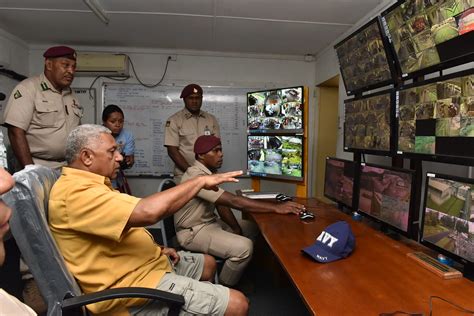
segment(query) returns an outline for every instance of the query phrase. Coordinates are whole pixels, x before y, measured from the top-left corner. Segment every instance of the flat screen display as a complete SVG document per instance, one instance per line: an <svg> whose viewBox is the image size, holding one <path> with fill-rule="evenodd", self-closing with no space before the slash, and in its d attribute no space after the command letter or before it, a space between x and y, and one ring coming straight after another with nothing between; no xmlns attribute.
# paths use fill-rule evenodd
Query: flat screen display
<svg viewBox="0 0 474 316"><path fill-rule="evenodd" d="M342 77L344 82L347 95L351 95L359 91L368 90L386 85L392 83L392 71L393 67L388 56L388 52L382 36L381 25L377 17L335 46L336 53L338 57Z"/></svg>
<svg viewBox="0 0 474 316"><path fill-rule="evenodd" d="M474 74L470 70L471 74L464 72L464 75L456 74L452 76L430 81L422 85L416 85L401 89L398 93L397 101L398 139L398 154L412 153L436 156L446 156L466 158L474 158Z"/></svg>
<svg viewBox="0 0 474 316"><path fill-rule="evenodd" d="M292 133L304 133L304 88L301 86L280 89L252 92L247 94L248 118L248 130L250 134L263 133L271 134Z"/></svg>
<svg viewBox="0 0 474 316"><path fill-rule="evenodd" d="M344 137L344 149L347 151L359 150L369 152L391 152L392 132L391 124L394 114L392 103L393 92L389 91L354 99L344 100L345 110Z"/></svg>
<svg viewBox="0 0 474 316"><path fill-rule="evenodd" d="M427 174L424 209L422 215L422 230L421 239L422 243L448 255L464 259L470 262L474 262L474 183L472 179L454 177L436 174Z"/></svg>
<svg viewBox="0 0 474 316"><path fill-rule="evenodd" d="M353 209L354 184L354 180L356 172L356 168L357 164L355 162L346 160L328 157L326 159L326 164L324 184L324 195L328 198L349 208Z"/></svg>
<svg viewBox="0 0 474 316"><path fill-rule="evenodd" d="M474 60L474 8L474 2L470 0L448 0L444 1L428 0L407 0L396 4L382 14L389 40L391 42L402 78L406 78L434 71L444 67L468 62Z"/></svg>
<svg viewBox="0 0 474 316"><path fill-rule="evenodd" d="M279 178L293 180L303 180L303 136L248 136L248 173L252 176Z"/></svg>
<svg viewBox="0 0 474 316"><path fill-rule="evenodd" d="M366 164L362 163L360 167L359 200L358 210L362 213L383 222L400 231L405 233L409 233L412 215L411 204L413 189L414 172L409 170L391 168Z"/></svg>

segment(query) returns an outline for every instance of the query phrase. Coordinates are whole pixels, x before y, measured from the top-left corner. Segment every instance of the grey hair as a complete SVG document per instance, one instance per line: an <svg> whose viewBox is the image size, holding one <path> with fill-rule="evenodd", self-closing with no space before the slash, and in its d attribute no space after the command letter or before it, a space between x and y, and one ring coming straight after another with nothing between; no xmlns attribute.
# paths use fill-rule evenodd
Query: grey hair
<svg viewBox="0 0 474 316"><path fill-rule="evenodd" d="M77 159L79 154L82 149L88 146L95 141L100 140L100 135L104 133L111 134L111 131L107 128L101 125L89 124L85 124L77 127L69 133L66 143L65 157L67 164L71 164L73 162Z"/></svg>

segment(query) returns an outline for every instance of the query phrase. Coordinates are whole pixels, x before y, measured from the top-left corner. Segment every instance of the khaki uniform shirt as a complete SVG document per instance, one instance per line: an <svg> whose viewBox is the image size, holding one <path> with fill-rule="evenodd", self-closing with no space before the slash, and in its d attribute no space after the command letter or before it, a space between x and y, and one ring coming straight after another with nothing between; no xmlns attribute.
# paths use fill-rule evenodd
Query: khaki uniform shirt
<svg viewBox="0 0 474 316"><path fill-rule="evenodd" d="M26 137L34 163L36 163L54 168L60 167L63 163L65 155L65 149L66 139L71 130L78 126L83 114L83 110L71 88L65 89L61 92L56 90L43 73L41 75L29 78L23 81L15 87L10 97L5 110L3 119L5 123L23 129L26 133Z"/></svg>
<svg viewBox="0 0 474 316"><path fill-rule="evenodd" d="M174 114L167 120L165 128L165 135L164 146L171 146L178 147L181 154L191 166L195 161L195 155L193 151L194 143L199 136L206 135L213 135L220 138L220 129L217 119L212 115L201 110L198 116L191 114L185 107L184 109ZM176 165L174 172L175 176L181 176L183 173Z"/></svg>
<svg viewBox="0 0 474 316"><path fill-rule="evenodd" d="M105 289L121 287L140 287L155 288L165 273L172 270L167 256L162 254L160 248L154 241L152 236L143 227L135 227L127 228L128 219L141 199L113 190L110 179L90 172L68 167L63 167L61 176L54 185L50 193L49 208L49 225L53 236L64 258L68 268L77 280L85 293L97 292ZM114 315L128 315L127 308L145 303L144 299L134 298L123 298L88 305L88 309L95 314Z"/></svg>
<svg viewBox="0 0 474 316"><path fill-rule="evenodd" d="M204 189L200 190L198 194L183 207L179 211L174 214L175 227L177 232L183 229L187 229L201 225L203 226L208 223L214 222L217 220L217 216L214 211L215 209L215 202L225 191L219 187L219 191L208 190ZM196 160L193 165L187 169L183 176L182 180L183 182L198 176L212 174L212 172L201 163Z"/></svg>

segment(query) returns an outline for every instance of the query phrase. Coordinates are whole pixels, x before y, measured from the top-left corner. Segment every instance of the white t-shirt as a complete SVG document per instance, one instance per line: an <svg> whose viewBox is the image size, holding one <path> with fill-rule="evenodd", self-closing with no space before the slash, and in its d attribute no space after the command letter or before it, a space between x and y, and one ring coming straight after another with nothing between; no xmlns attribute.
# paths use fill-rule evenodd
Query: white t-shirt
<svg viewBox="0 0 474 316"><path fill-rule="evenodd" d="M24 316L33 315L37 315L30 307L26 305L21 302L15 297L9 294L0 288L0 316L9 316L26 315Z"/></svg>

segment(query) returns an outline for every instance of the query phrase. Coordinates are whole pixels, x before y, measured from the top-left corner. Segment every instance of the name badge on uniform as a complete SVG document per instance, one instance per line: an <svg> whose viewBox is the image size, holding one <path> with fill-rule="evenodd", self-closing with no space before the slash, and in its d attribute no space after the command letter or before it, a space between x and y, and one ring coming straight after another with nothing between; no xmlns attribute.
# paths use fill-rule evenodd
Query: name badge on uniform
<svg viewBox="0 0 474 316"><path fill-rule="evenodd" d="M204 135L209 136L211 135L211 131L209 130L207 126L206 126L204 131Z"/></svg>

